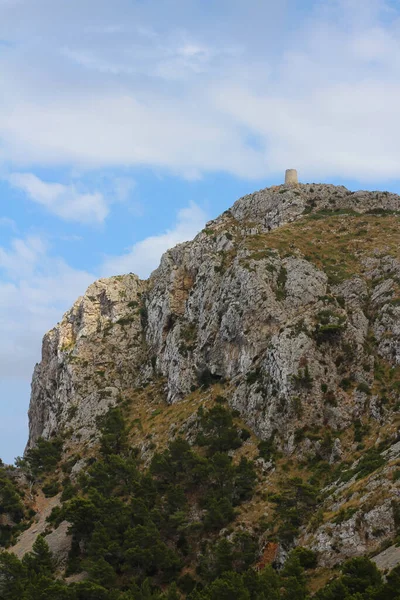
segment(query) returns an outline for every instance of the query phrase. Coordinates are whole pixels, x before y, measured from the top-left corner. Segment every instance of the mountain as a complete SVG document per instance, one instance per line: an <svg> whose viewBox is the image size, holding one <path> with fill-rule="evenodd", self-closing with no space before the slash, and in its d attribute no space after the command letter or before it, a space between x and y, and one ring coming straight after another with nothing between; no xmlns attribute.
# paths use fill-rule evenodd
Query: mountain
<svg viewBox="0 0 400 600"><path fill-rule="evenodd" d="M352 593L368 594L364 588L334 596L323 587L345 560L355 561L333 584L346 586L346 571L360 564L371 574L375 595L357 598L398 598L384 586L377 568L390 570L400 562L396 541L400 531L400 228L400 196L386 192L351 192L343 187L319 184L273 186L242 198L190 241L166 252L147 282L130 273L96 281L43 339L42 362L35 368L29 412L29 440L18 470L3 469L4 485L22 495L24 507L2 510L3 544L14 544L20 531L26 527L13 549L20 558L30 550L38 533L43 533L57 559L59 575L67 575L72 586L79 576L109 588L98 572L108 572L112 588L131 594L126 573L141 587L147 577L156 590L178 581L175 597L212 598L210 589L225 572L209 566L220 563L210 548L239 544L239 555L252 545L251 559L240 568L231 556L229 571L285 565L277 589L287 589L283 597L298 597L319 590L320 598L356 598ZM157 567L157 558L148 570L115 555L116 548L99 551L106 527L83 533L75 520L93 493L93 481L98 494L117 496L122 512L135 494L151 496L152 547L164 543L162 555L172 551L169 566ZM305 569L309 562L304 591L289 592L286 579L292 577L296 559ZM136 529L129 542L123 536L113 543L148 547ZM132 490L128 481L151 478L155 498L142 481L139 493ZM92 499L92 514L114 514ZM115 470L122 469L118 482L109 470L112 456ZM168 504L168 517L154 517L153 511L165 511ZM150 597L137 590L126 598ZM181 580L187 575L193 582L186 589ZM167 490L166 471L175 490ZM147 527L147 520L135 522L135 527Z"/></svg>

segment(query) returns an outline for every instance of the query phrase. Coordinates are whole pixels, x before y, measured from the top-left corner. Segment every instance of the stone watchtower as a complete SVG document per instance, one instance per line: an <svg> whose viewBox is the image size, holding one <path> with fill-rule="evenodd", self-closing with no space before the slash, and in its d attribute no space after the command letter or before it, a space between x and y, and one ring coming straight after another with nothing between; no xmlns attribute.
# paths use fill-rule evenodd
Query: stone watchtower
<svg viewBox="0 0 400 600"><path fill-rule="evenodd" d="M293 169L287 169L285 173L285 185L297 185L298 183L298 177L297 170Z"/></svg>

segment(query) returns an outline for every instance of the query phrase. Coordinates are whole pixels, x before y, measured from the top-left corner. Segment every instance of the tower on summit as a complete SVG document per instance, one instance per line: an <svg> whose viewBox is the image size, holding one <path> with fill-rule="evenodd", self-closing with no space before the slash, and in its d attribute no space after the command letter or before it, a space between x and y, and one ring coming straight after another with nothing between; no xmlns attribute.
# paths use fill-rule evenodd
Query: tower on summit
<svg viewBox="0 0 400 600"><path fill-rule="evenodd" d="M297 170L295 169L287 169L285 173L285 185L294 185L298 184L298 177Z"/></svg>

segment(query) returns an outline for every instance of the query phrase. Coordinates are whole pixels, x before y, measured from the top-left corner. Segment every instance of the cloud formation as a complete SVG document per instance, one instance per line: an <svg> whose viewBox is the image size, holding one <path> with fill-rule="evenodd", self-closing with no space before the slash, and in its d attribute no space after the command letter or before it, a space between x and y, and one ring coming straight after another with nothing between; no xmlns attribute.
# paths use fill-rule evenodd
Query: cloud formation
<svg viewBox="0 0 400 600"><path fill-rule="evenodd" d="M79 192L75 184L65 185L58 183L49 183L42 180L32 173L13 173L8 178L9 183L14 187L24 192L30 199L46 208L50 212L66 220L84 223L103 222L108 213L108 207L102 194L98 192L92 193Z"/></svg>
<svg viewBox="0 0 400 600"><path fill-rule="evenodd" d="M143 279L148 277L153 270L158 266L162 254L167 250L180 243L191 240L204 226L207 220L207 216L204 210L194 203L192 203L187 207L182 209L178 212L176 222L173 228L158 235L150 236L136 243L125 253L119 256L109 257L105 260L101 270L105 276L133 272Z"/></svg>
<svg viewBox="0 0 400 600"><path fill-rule="evenodd" d="M0 103L0 158L14 165L64 165L95 168L122 166L162 168L189 177L220 170L248 179L275 174L293 163L305 174L377 179L398 178L400 121L396 117L400 88L399 12L389 0L337 0L305 3L302 13L291 0L280 3L236 0L229 4L225 0L205 13L199 0L166 0L162 7L156 2L136 3L116 0L111 12L105 1L83 0L79 5L73 0L67 6L59 1L37 0L34 11L28 2L0 5L0 36L12 42L0 56L3 94ZM27 50L31 61L26 64Z"/></svg>
<svg viewBox="0 0 400 600"><path fill-rule="evenodd" d="M24 239L14 239L10 248L0 247L0 378L20 377L29 380L34 362L40 358L40 341L43 334L59 320L62 314L85 290L95 277L89 273L71 268L62 258L51 256L49 249L38 237L31 236Z"/></svg>
<svg viewBox="0 0 400 600"><path fill-rule="evenodd" d="M44 333L58 322L62 315L97 277L134 272L144 279L157 267L162 254L169 248L179 243L193 238L204 226L206 219L206 214L200 207L193 203L178 212L175 225L169 230L157 235L151 236L135 244L127 253L117 256L109 257L91 273L70 267L61 257L54 255L53 250L37 236L13 239L9 248L0 246L0 380L17 377L27 380L31 377L33 365L40 357L40 342Z"/></svg>

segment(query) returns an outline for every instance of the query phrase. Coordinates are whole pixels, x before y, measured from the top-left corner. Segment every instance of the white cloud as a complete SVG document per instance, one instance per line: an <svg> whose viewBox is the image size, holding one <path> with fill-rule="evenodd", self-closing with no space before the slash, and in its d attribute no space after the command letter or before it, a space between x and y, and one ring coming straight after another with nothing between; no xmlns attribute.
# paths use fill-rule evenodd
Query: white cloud
<svg viewBox="0 0 400 600"><path fill-rule="evenodd" d="M0 150L0 160L12 159L19 164L41 165L78 164L85 168L118 167L122 165L162 167L175 172L200 171L229 171L239 176L260 176L265 169L263 156L248 145L235 128L226 124L222 115L215 112L206 97L201 98L201 111L188 99L177 99L150 94L142 102L129 95L120 95L116 93L95 98L91 95L84 95L70 100L72 108L66 99L56 102L31 102L13 107L12 114L0 114L0 135L3 130L3 146Z"/></svg>
<svg viewBox="0 0 400 600"><path fill-rule="evenodd" d="M92 193L79 192L75 185L65 185L58 183L52 183L44 182L35 175L31 173L13 173L6 178L12 186L21 190L33 201L43 206L52 213L66 220L84 223L103 222L108 213L108 207L102 194L98 192Z"/></svg>
<svg viewBox="0 0 400 600"><path fill-rule="evenodd" d="M43 242L39 237L31 236L25 240L21 239L13 239L10 251L0 247L0 268L5 271L10 279L19 278L25 274L31 274L39 261L45 256L46 248Z"/></svg>
<svg viewBox="0 0 400 600"><path fill-rule="evenodd" d="M303 177L323 180L336 177L373 181L399 179L400 146L396 143L400 135L400 123L396 116L400 99L400 69L399 12L393 21L377 26L380 17L388 8L385 2L373 1L362 3L341 1L329 3L329 12L319 13L299 30L296 37L297 47L293 46L282 56L280 72L273 85L267 88L264 84L255 94L255 85L243 86L240 81L215 85L211 91L220 110L264 140L266 151L265 163L268 173L280 173L289 166L297 167Z"/></svg>
<svg viewBox="0 0 400 600"><path fill-rule="evenodd" d="M121 256L108 257L95 273L75 269L68 265L62 258L52 255L51 250L43 240L35 236L14 239L8 248L0 246L0 380L15 377L24 380L30 380L34 364L40 357L41 338L46 331L57 323L63 314L97 277L133 272L145 279L158 264L162 254L169 248L194 237L203 227L207 219L205 212L198 206L193 203L178 212L175 226L159 235L149 237L137 243L125 254Z"/></svg>
<svg viewBox="0 0 400 600"><path fill-rule="evenodd" d="M2 74L2 98L0 102L0 160L25 167L58 165L88 168L146 166L165 169L191 179L211 171L225 171L240 177L255 178L281 173L290 163L298 166L304 176L360 178L364 180L398 178L400 122L397 117L400 89L399 11L383 0L334 0L315 4L313 10L291 17L294 1L256 3L233 0L225 19L220 18L228 3L223 0L206 16L197 0L166 2L156 12L154 2L136 4L128 9L123 0L115 0L112 12L106 2L99 0L94 21L92 0L81 1L77 20L77 3L37 1L47 7L43 21L25 4L23 14L17 7L4 9L0 35L18 40L0 55ZM89 220L86 210L100 222L107 210L97 193L86 196L83 218ZM59 194L79 194L68 186ZM63 204L55 210L71 213ZM295 19L296 28L289 28L290 18ZM29 64L26 60L28 46L31 51ZM250 141L257 137L257 148Z"/></svg>
<svg viewBox="0 0 400 600"><path fill-rule="evenodd" d="M29 237L25 239L15 239L10 248L0 247L0 380L15 377L25 380L30 380L34 364L40 357L40 341L45 331L54 326L61 316L94 279L94 275L80 270L73 269L59 257L52 257L46 245L38 237Z"/></svg>
<svg viewBox="0 0 400 600"><path fill-rule="evenodd" d="M217 18L211 27L198 0L167 0L161 8L158 2L128 5L122 0L117 0L111 12L109 3L100 0L93 11L93 0L84 0L78 4L73 0L66 4L59 1L38 0L34 12L28 2L21 11L15 7L0 14L0 35L17 41L8 51L0 56L2 79L2 97L0 101L0 161L32 170L36 166L62 165L95 168L122 166L147 166L167 169L176 174L201 174L208 171L226 171L242 177L258 177L265 172L265 156L247 143L247 132L242 131L242 124L226 118L208 96L207 90L212 82L228 76L241 77L248 71L249 56L243 56L243 35L236 36L254 11L237 0L228 3L224 0L210 10L209 19ZM263 36L266 40L278 22L276 17L283 10L270 1L261 8L263 14L275 20L263 19ZM136 24L111 37L107 27L119 26L121 22ZM257 20L252 26L252 34L257 32L259 25ZM218 22L218 34L214 30Z"/></svg>
<svg viewBox="0 0 400 600"><path fill-rule="evenodd" d="M107 276L117 274L133 272L143 279L148 277L151 272L158 266L162 254L168 249L182 242L190 240L203 228L207 220L207 216L203 209L192 202L189 206L179 211L177 217L177 221L173 228L158 235L151 236L133 245L128 252L120 256L107 257L102 267L102 273Z"/></svg>

